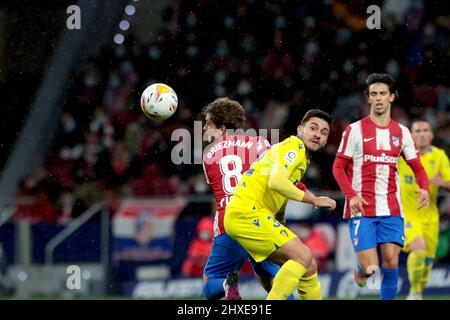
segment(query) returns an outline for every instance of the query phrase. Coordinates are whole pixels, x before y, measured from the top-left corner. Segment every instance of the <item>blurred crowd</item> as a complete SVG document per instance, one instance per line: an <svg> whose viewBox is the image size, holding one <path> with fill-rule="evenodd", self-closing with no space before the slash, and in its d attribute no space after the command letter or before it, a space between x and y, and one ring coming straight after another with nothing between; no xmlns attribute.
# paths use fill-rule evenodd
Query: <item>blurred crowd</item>
<svg viewBox="0 0 450 320"><path fill-rule="evenodd" d="M369 30L366 26L366 2L353 0L349 1L316 0L302 1L286 0L242 1L178 0L167 6L163 13L163 24L151 43L144 43L130 31L122 44L111 43L82 64L73 79L73 86L67 97L60 120L59 132L45 166L22 181L18 198L16 218L29 217L36 221L68 221L99 200L106 201L114 213L121 197L209 194L200 165L175 165L171 160L171 150L179 141L171 141L171 133L179 127L193 132L193 120L199 120L202 107L218 96L227 96L241 102L247 112L249 128L280 129L280 140L294 133L301 117L309 108L318 107L331 113L335 119L327 148L315 158L307 174L305 183L311 189L338 191L337 184L330 178L332 163L343 129L347 124L368 114L368 107L363 96L366 77L373 72L388 73L396 79L400 98L393 104L392 117L406 126L416 117L426 117L431 123L435 133L435 145L450 151L450 64L450 19L439 15L434 3L422 0L384 1L381 7L381 30ZM147 119L139 109L140 94L146 86L155 82L168 83L178 93L179 105L176 115L166 121L156 122ZM199 216L211 214L203 211Z"/></svg>

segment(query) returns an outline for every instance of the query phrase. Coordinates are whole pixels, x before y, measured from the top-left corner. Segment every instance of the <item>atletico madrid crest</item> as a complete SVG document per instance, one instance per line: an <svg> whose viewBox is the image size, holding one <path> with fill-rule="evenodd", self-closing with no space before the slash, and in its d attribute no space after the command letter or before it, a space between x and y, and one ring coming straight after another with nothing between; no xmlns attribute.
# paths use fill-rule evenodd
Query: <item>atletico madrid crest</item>
<svg viewBox="0 0 450 320"><path fill-rule="evenodd" d="M391 139L392 143L395 147L399 147L400 141L399 136L392 136Z"/></svg>

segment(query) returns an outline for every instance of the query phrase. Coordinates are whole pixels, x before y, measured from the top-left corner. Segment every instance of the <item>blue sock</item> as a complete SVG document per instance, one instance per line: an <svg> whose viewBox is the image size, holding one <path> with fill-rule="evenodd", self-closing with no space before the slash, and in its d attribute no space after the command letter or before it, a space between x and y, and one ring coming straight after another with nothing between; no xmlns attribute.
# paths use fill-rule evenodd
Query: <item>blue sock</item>
<svg viewBox="0 0 450 320"><path fill-rule="evenodd" d="M381 294L380 296L381 300L393 300L396 298L398 287L398 268L386 268L382 267L381 269L383 276L383 277L381 285Z"/></svg>
<svg viewBox="0 0 450 320"><path fill-rule="evenodd" d="M203 294L208 300L215 299L219 299L223 297L224 297L225 293L224 289L223 284L225 280L224 278L220 279L209 279L204 283L203 288Z"/></svg>

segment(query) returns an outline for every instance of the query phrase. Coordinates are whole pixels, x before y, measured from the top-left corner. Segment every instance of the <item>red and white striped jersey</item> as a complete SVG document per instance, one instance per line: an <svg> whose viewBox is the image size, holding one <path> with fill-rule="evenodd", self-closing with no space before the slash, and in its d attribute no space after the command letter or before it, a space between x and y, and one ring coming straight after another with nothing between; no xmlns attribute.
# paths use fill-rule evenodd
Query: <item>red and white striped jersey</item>
<svg viewBox="0 0 450 320"><path fill-rule="evenodd" d="M341 142L336 156L351 160L346 173L353 190L367 201L368 205L363 206L365 216L369 217L380 216L403 216L401 201L398 167L398 160L401 155L407 161L418 158L418 153L409 130L404 126L393 120L385 127L375 124L369 116L349 125L343 133ZM348 202L351 199L346 199L344 210L344 219L350 218L350 210Z"/></svg>
<svg viewBox="0 0 450 320"><path fill-rule="evenodd" d="M248 170L251 164L265 151L270 148L270 143L264 138L260 136L256 137L241 135L230 135L217 139L205 149L203 156L203 167L207 182L216 199L216 207L217 209L214 221L214 235L217 236L225 232L223 222L224 215L226 206L234 192L237 185L243 173Z"/></svg>

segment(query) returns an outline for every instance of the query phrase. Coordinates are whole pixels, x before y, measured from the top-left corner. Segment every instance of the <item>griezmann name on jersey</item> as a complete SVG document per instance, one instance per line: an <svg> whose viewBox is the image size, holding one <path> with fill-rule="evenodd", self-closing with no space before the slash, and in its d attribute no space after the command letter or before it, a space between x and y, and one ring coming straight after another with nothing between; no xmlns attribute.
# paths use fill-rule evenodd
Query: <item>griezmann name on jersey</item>
<svg viewBox="0 0 450 320"><path fill-rule="evenodd" d="M309 166L309 159L306 158L304 142L296 136L291 136L283 141L274 145L257 160L243 176L228 206L240 210L245 214L255 210L266 209L275 215L286 201L286 198L279 193L268 188L268 181L273 165L278 164L285 167L289 172L289 179L296 187Z"/></svg>
<svg viewBox="0 0 450 320"><path fill-rule="evenodd" d="M380 126L374 123L368 116L349 125L343 133L341 142L336 156L352 160L347 173L353 189L369 203L363 206L366 216L370 217L381 216L403 216L401 200L398 165L400 155L407 161L418 158L418 153L409 130L404 126L393 120L386 126ZM344 209L344 219L350 218L350 208L347 198Z"/></svg>
<svg viewBox="0 0 450 320"><path fill-rule="evenodd" d="M241 135L229 135L217 139L206 148L203 155L203 167L207 182L216 200L216 207L217 209L214 221L214 235L217 236L225 232L223 222L224 215L226 206L234 192L243 173L249 169L251 164L264 152L270 148L270 143L264 138L260 136L256 137Z"/></svg>

